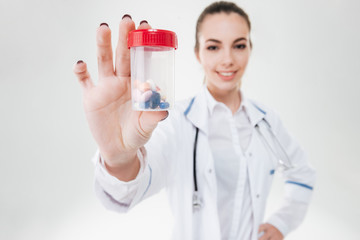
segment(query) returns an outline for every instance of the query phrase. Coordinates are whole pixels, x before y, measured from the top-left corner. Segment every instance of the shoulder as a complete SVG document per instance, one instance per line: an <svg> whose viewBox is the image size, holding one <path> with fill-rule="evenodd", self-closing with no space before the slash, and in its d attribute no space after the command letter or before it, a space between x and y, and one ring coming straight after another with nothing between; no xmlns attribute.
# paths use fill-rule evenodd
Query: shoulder
<svg viewBox="0 0 360 240"><path fill-rule="evenodd" d="M247 99L248 103L249 103L250 107L254 107L257 111L260 111L263 115L264 113L264 117L269 124L275 129L277 129L281 124L280 116L278 112L272 107L257 100L251 99Z"/></svg>
<svg viewBox="0 0 360 240"><path fill-rule="evenodd" d="M249 98L247 98L246 101L247 101L249 105L251 105L257 109L257 110L261 112L267 116L268 115L272 116L273 115L278 115L272 107L257 100Z"/></svg>
<svg viewBox="0 0 360 240"><path fill-rule="evenodd" d="M183 115L185 117L187 112L190 110L195 98L195 97L196 96L192 97L182 100L176 102L174 107L173 111L175 114L176 115Z"/></svg>
<svg viewBox="0 0 360 240"><path fill-rule="evenodd" d="M176 101L175 105L169 110L169 117L164 121L159 123L160 126L165 125L169 125L177 126L186 120L186 112L191 108L192 100L193 102L193 97L190 98L179 101Z"/></svg>

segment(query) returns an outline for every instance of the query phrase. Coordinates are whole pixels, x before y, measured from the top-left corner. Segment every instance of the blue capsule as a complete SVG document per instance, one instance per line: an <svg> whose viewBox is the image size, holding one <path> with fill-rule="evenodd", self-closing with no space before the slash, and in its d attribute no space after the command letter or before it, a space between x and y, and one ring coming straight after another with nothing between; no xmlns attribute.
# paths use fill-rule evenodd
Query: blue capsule
<svg viewBox="0 0 360 240"><path fill-rule="evenodd" d="M169 108L169 103L167 102L161 102L159 105L159 106L161 109L165 109Z"/></svg>
<svg viewBox="0 0 360 240"><path fill-rule="evenodd" d="M140 108L143 109L148 109L150 106L150 100L145 102L140 102L139 105Z"/></svg>
<svg viewBox="0 0 360 240"><path fill-rule="evenodd" d="M153 93L149 100L150 104L150 106L149 104L150 108L154 109L158 107L160 104L161 97L159 93L155 91L153 91Z"/></svg>

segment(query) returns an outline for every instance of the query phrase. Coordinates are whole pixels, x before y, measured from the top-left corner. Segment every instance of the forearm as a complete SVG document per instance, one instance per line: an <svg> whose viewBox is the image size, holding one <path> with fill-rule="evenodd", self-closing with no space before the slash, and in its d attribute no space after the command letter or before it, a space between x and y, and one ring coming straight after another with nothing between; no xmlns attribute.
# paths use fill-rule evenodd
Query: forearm
<svg viewBox="0 0 360 240"><path fill-rule="evenodd" d="M279 209L270 216L265 222L269 223L274 226L285 236L290 232L296 229L303 221L306 215L307 211L309 207L309 203L301 202L299 202L285 198L281 205Z"/></svg>

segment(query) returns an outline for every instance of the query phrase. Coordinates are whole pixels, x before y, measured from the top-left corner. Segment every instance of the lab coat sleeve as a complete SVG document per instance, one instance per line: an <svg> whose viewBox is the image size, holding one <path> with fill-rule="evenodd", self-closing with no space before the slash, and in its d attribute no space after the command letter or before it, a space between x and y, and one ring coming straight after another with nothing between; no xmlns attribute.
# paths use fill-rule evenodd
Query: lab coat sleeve
<svg viewBox="0 0 360 240"><path fill-rule="evenodd" d="M140 148L137 153L137 156L140 161L140 169L136 178L128 182L121 181L108 173L99 153L99 152L96 153L93 160L95 164L95 181L94 185L96 195L107 209L119 212L126 212L144 199L158 192L164 187L165 187L172 172L171 154L176 154L176 150L174 146L176 142L174 120L177 114L173 112L169 114L168 120L159 123L157 127L154 131L149 141L145 146Z"/></svg>
<svg viewBox="0 0 360 240"><path fill-rule="evenodd" d="M113 176L108 172L100 155L99 151L97 151L93 159L95 167L95 179L94 186L96 195L107 209L119 212L125 212L129 209L132 202L140 185L144 181L149 177L145 169L146 164L145 162L146 152L145 148L140 148L137 153L137 156L140 162L140 167L139 172L135 179L131 181L126 182L120 180Z"/></svg>
<svg viewBox="0 0 360 240"><path fill-rule="evenodd" d="M267 222L273 225L281 231L284 236L299 226L303 220L305 216L313 193L316 175L315 170L310 165L307 157L304 151L284 127L278 117L276 116L269 121L277 137L283 146L291 161L293 168L281 172L285 181L284 194L282 202L279 209L271 215Z"/></svg>

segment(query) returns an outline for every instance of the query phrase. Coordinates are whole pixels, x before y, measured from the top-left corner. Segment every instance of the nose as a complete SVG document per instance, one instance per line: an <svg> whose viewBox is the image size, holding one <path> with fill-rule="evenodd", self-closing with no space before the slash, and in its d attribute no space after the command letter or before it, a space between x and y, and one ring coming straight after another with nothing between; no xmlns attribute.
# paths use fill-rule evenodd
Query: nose
<svg viewBox="0 0 360 240"><path fill-rule="evenodd" d="M231 67L234 63L234 57L232 52L231 49L224 49L223 53L222 58L221 64L225 67Z"/></svg>

